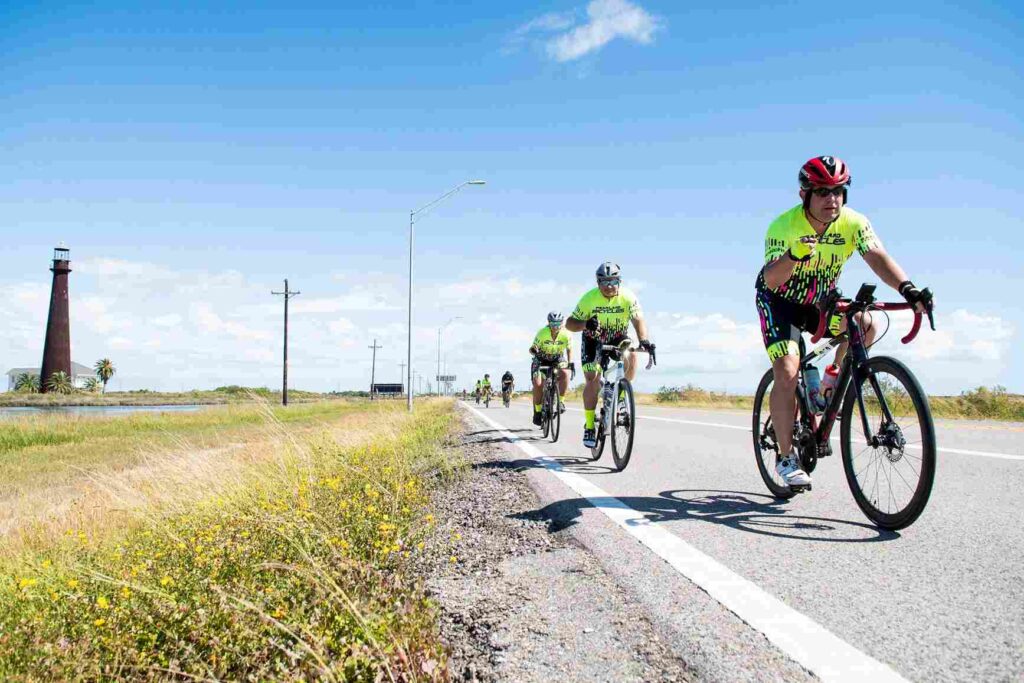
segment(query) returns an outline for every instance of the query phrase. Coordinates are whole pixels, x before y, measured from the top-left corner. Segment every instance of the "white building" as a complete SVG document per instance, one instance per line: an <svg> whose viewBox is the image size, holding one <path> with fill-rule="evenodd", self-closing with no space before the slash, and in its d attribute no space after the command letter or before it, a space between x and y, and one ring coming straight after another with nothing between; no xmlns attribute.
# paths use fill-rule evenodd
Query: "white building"
<svg viewBox="0 0 1024 683"><path fill-rule="evenodd" d="M97 377L95 371L91 368L76 362L72 362L72 382L76 388L83 388L88 378L93 377ZM13 391L18 377L23 374L28 374L34 377L38 377L41 370L37 367L33 368L13 368L6 372L8 379L8 386L7 391Z"/></svg>

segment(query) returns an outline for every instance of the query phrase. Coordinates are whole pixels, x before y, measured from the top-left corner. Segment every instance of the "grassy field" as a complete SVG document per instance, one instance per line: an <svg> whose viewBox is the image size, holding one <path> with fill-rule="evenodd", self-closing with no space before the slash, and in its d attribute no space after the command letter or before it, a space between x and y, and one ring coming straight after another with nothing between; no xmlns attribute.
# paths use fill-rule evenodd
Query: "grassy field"
<svg viewBox="0 0 1024 683"><path fill-rule="evenodd" d="M430 485L453 471L446 447L456 425L449 401L422 401L412 417L397 403L350 401L272 408L255 406L219 408L197 414L85 420L17 420L1 424L0 508L46 503L0 531L0 680L35 680L153 678L253 679L438 680L448 675L433 607L406 566L434 522L427 509Z"/></svg>
<svg viewBox="0 0 1024 683"><path fill-rule="evenodd" d="M1009 393L1002 387L987 388L981 386L975 390L964 392L958 396L930 396L929 401L934 417L948 419L980 419L1015 421L1024 421L1024 396ZM655 394L642 394L638 396L638 403L685 407L752 410L754 397L709 391L692 385L682 387L663 387Z"/></svg>
<svg viewBox="0 0 1024 683"><path fill-rule="evenodd" d="M261 387L228 386L212 390L195 390L184 392L160 392L144 390L121 392L97 393L78 391L71 394L10 392L0 393L0 407L35 406L39 407L56 406L155 405L189 405L193 404L214 405L266 401L272 403L281 403L281 392ZM289 402L299 403L365 395L365 392L348 392L344 395L326 394L289 389Z"/></svg>

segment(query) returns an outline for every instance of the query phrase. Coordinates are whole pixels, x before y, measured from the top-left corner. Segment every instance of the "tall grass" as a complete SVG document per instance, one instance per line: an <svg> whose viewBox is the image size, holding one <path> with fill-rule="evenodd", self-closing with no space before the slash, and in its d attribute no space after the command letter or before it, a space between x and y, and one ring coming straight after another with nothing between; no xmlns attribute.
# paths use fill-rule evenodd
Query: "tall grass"
<svg viewBox="0 0 1024 683"><path fill-rule="evenodd" d="M398 407L370 406L373 442L349 447L325 434L307 441L290 440L284 430L278 457L245 471L236 484L200 502L166 503L139 511L138 522L127 534L113 533L97 538L70 531L49 547L5 563L0 574L0 678L32 680L155 678L434 680L446 676L444 653L437 634L435 610L406 567L433 521L426 511L429 485L437 472L451 471L444 446L454 426L449 403L422 403L414 418L405 416Z"/></svg>

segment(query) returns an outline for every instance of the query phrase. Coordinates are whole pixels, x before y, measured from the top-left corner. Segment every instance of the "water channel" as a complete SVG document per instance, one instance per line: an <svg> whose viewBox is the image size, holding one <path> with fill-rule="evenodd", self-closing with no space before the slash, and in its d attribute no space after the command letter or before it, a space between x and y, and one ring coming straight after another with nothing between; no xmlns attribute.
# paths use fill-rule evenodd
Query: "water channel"
<svg viewBox="0 0 1024 683"><path fill-rule="evenodd" d="M101 417L121 416L139 413L167 412L171 413L194 412L212 407L208 405L193 405L121 405L99 406L39 406L17 407L0 407L0 419L5 418L45 415L67 415Z"/></svg>

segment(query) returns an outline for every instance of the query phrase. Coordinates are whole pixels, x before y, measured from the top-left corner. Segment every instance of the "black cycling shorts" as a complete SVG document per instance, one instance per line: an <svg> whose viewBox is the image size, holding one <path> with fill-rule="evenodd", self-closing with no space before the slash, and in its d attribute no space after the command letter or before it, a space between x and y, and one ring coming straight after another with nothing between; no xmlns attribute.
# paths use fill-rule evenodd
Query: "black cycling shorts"
<svg viewBox="0 0 1024 683"><path fill-rule="evenodd" d="M789 355L799 356L799 341L802 332L815 333L819 322L819 308L812 304L798 304L787 300L767 290L757 289L755 303L759 314L763 341L772 364L779 358ZM840 333L841 316L837 314L832 317L824 336L830 338Z"/></svg>
<svg viewBox="0 0 1024 683"><path fill-rule="evenodd" d="M625 333L613 336L606 340L601 340L584 335L582 340L581 351L581 357L582 367L584 372L597 372L599 368L599 361L602 369L606 363L606 360L598 358L601 345L611 345L616 346L629 337Z"/></svg>

